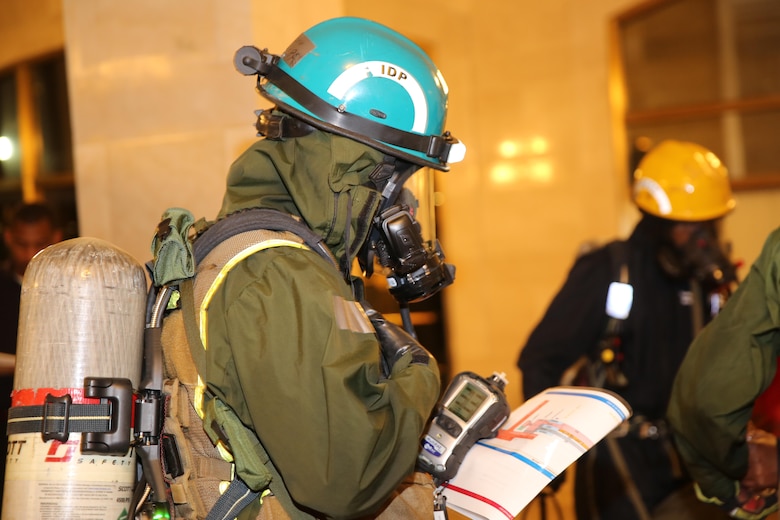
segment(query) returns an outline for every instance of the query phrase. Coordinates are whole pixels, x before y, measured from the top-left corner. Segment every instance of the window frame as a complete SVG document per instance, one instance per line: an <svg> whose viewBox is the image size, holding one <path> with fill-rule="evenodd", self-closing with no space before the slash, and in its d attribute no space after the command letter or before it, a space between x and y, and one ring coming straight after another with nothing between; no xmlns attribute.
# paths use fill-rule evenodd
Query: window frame
<svg viewBox="0 0 780 520"><path fill-rule="evenodd" d="M682 2L687 0L645 0L613 17L610 26L610 96L615 117L616 148L621 157L628 158L633 155L628 142L629 129L642 124L686 122L695 119L710 117L722 117L735 114L739 117L745 114L780 111L780 93L755 97L744 97L733 100L704 103L698 103L662 108L629 110L628 105L628 92L622 43L622 29L625 23L676 2ZM761 174L746 171L744 175L737 178L732 178L732 188L736 191L780 188L780 164L777 164L777 171ZM622 161L630 169L630 158Z"/></svg>

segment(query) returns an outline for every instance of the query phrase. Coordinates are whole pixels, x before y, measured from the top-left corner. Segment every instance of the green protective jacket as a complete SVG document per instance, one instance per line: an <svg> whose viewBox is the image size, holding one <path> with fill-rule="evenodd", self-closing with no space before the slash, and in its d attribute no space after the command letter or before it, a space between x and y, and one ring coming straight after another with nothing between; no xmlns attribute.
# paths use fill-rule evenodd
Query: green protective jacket
<svg viewBox="0 0 780 520"><path fill-rule="evenodd" d="M682 456L692 476L706 496L727 499L735 494L735 484L747 471L748 451L746 443L746 431L755 400L771 383L775 374L777 357L780 352L780 228L769 235L760 255L751 268L749 273L719 314L694 340L678 373L673 388L668 417Z"/></svg>
<svg viewBox="0 0 780 520"><path fill-rule="evenodd" d="M439 396L440 380L435 360L428 365L410 364L409 355L395 364L389 377L382 376L379 341L341 272L312 250L283 246L264 249L247 257L231 269L208 302L205 381L209 388L236 412L242 422L255 431L298 507L317 516L356 519L380 508L402 480L413 472L425 424ZM250 147L231 167L221 216L250 207L268 207L285 211L305 221L344 263L353 257L368 230L365 220L375 211L379 195L370 187L369 176L384 158L381 153L348 139L316 131L308 136L279 141L261 140Z"/></svg>

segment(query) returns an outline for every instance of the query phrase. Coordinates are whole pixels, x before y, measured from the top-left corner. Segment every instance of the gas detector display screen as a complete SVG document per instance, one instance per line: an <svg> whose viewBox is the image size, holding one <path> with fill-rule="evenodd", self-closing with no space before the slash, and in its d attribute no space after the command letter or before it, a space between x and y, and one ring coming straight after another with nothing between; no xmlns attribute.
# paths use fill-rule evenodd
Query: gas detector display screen
<svg viewBox="0 0 780 520"><path fill-rule="evenodd" d="M481 404L486 400L487 396L477 386L467 382L457 395L447 407L448 410L464 421L468 421Z"/></svg>

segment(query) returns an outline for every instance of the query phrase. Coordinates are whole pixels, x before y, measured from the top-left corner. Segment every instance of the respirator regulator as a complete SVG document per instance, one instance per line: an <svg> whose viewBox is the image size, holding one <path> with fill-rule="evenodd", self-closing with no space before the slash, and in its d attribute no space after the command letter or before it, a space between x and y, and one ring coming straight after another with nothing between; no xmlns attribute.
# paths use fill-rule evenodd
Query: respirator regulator
<svg viewBox="0 0 780 520"><path fill-rule="evenodd" d="M677 247L667 245L661 248L658 257L662 267L667 273L675 277L682 278L688 277L696 280L709 290L713 290L719 287L725 287L737 281L736 266L729 258L728 245L724 245L720 240L716 222L708 221L696 225L695 229L685 243Z"/></svg>
<svg viewBox="0 0 780 520"><path fill-rule="evenodd" d="M729 284L737 280L736 267L728 257L727 250L719 240L714 225L710 224L702 227L695 232L683 249L683 255L687 269L691 272L693 277L708 286L714 287Z"/></svg>
<svg viewBox="0 0 780 520"><path fill-rule="evenodd" d="M422 301L454 282L455 267L444 262L444 256L439 242L435 238L435 220L431 185L432 171L423 167L412 174L393 174L382 193L382 203L373 221L373 226L368 242L367 258L364 262L363 268L370 277L374 257L384 269L388 283L389 291L399 303Z"/></svg>

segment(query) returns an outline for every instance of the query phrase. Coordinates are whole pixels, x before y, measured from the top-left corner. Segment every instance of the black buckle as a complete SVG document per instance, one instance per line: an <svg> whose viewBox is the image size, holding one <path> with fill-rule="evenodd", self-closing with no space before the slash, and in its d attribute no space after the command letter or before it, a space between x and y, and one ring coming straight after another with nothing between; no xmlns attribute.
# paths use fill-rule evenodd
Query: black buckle
<svg viewBox="0 0 780 520"><path fill-rule="evenodd" d="M98 398L103 402L109 403L110 411L109 427L107 432L83 432L80 450L84 453L95 453L119 456L125 455L129 451L131 438L133 404L135 400L131 380L122 378L88 378L84 380L85 397Z"/></svg>
<svg viewBox="0 0 780 520"><path fill-rule="evenodd" d="M281 116L271 114L264 110L259 110L255 112L257 119L255 127L259 136L264 136L269 139L274 140L278 140L283 137L282 118Z"/></svg>
<svg viewBox="0 0 780 520"><path fill-rule="evenodd" d="M47 394L44 403L42 417L42 424L41 429L43 442L47 442L50 440L56 440L62 443L67 443L69 436L69 430L70 408L72 401L70 394L59 396L54 396L51 394ZM47 427L48 420L55 421L61 420L58 416L50 419L49 414L52 412L59 411L59 404L63 405L63 427L62 431L49 431Z"/></svg>
<svg viewBox="0 0 780 520"><path fill-rule="evenodd" d="M258 136L263 136L271 140L279 140L285 138L305 136L313 132L314 128L306 123L290 116L274 114L267 110L259 110L254 112L257 118L255 126Z"/></svg>

